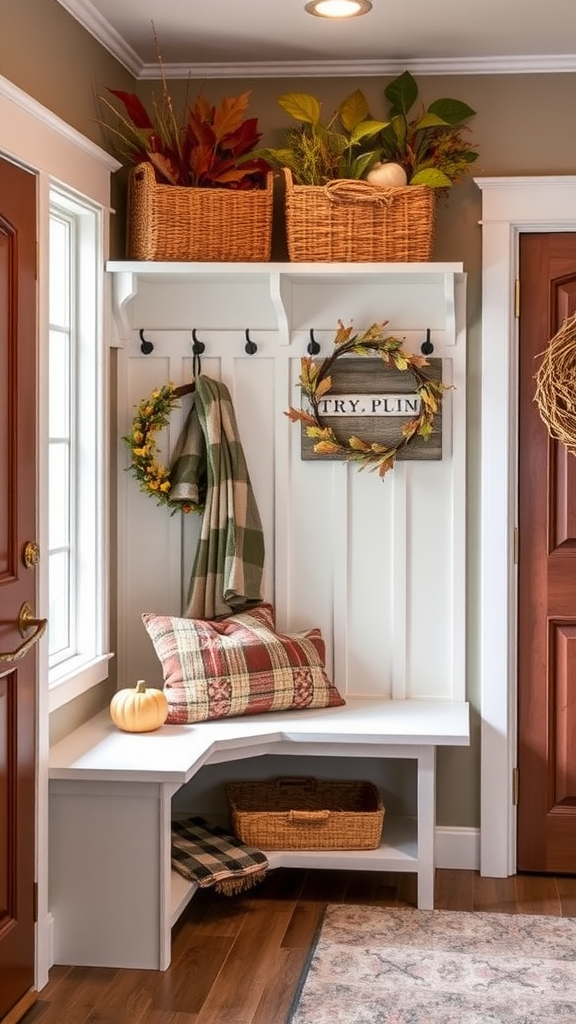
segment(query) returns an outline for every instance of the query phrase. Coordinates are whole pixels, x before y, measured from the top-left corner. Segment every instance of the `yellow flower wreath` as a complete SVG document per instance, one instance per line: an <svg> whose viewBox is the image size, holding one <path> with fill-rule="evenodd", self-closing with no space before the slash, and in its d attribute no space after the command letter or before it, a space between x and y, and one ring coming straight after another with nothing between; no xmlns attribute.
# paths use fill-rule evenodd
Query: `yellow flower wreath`
<svg viewBox="0 0 576 1024"><path fill-rule="evenodd" d="M202 511L203 506L192 503L175 502L170 498L171 483L169 477L169 469L157 461L159 450L154 436L168 425L171 411L180 404L174 382L169 382L160 388L154 389L148 398L143 398L136 407L137 411L132 423L130 433L122 438L131 451L131 464L127 468L139 482L141 491L156 499L157 504L168 507L172 515L179 510L185 513Z"/></svg>

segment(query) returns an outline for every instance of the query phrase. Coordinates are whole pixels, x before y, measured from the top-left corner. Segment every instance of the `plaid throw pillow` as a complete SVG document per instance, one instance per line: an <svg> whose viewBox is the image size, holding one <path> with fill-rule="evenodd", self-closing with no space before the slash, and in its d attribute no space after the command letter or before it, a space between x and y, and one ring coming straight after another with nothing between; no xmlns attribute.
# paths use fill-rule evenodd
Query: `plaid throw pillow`
<svg viewBox="0 0 576 1024"><path fill-rule="evenodd" d="M169 706L168 723L179 724L274 711L338 706L346 703L328 678L325 669L325 646L319 628L288 635L275 633L272 606L263 604L249 611L218 621L178 618L145 613L142 618L163 668L164 690Z"/></svg>

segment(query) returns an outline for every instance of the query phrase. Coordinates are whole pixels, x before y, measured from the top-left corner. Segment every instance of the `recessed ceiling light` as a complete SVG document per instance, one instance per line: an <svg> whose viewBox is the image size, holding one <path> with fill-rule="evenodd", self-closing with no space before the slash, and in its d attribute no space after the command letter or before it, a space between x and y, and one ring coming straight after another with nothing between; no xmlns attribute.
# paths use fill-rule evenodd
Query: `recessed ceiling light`
<svg viewBox="0 0 576 1024"><path fill-rule="evenodd" d="M372 3L368 0L311 0L311 2L305 4L305 10L309 13L316 16L326 18L349 18L365 14L372 9Z"/></svg>

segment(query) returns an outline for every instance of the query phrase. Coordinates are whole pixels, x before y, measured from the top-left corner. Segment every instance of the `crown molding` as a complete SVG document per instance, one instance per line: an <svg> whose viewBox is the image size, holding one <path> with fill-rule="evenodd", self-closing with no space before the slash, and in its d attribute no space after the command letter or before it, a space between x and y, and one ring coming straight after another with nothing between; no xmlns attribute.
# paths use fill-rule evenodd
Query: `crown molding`
<svg viewBox="0 0 576 1024"><path fill-rule="evenodd" d="M69 141L105 166L111 172L117 171L122 165L112 156L36 100L24 92L9 80L0 75L0 98L5 98L27 112L38 121Z"/></svg>
<svg viewBox="0 0 576 1024"><path fill-rule="evenodd" d="M92 3L88 0L58 0L61 6L77 21L121 64L137 79L150 76L142 75L144 64L142 60Z"/></svg>
<svg viewBox="0 0 576 1024"><path fill-rule="evenodd" d="M326 60L178 63L167 63L164 67L165 77L171 79L201 78L206 79L309 78L393 76L407 69L417 75L485 75L541 73L572 73L576 71L576 54L554 54L550 55L520 55L444 58L409 58L382 60ZM156 80L160 78L158 62L144 63L136 53L102 15L90 0L57 0L69 13L138 80Z"/></svg>
<svg viewBox="0 0 576 1024"><path fill-rule="evenodd" d="M173 79L197 78L212 79L303 78L377 77L392 76L407 70L421 76L444 75L486 75L540 73L572 73L576 71L576 54L556 55L444 58L339 61L325 60L310 61L167 64L164 68L166 78ZM143 79L160 79L158 64L144 64L137 78Z"/></svg>

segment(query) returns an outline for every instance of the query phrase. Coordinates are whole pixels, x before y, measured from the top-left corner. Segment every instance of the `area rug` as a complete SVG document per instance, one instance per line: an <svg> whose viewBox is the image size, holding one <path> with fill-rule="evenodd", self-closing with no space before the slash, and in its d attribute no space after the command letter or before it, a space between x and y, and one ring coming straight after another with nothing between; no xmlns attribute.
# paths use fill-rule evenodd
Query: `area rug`
<svg viewBox="0 0 576 1024"><path fill-rule="evenodd" d="M289 1019L289 1024L576 1024L576 918L386 908L332 904L327 908L312 956Z"/></svg>

